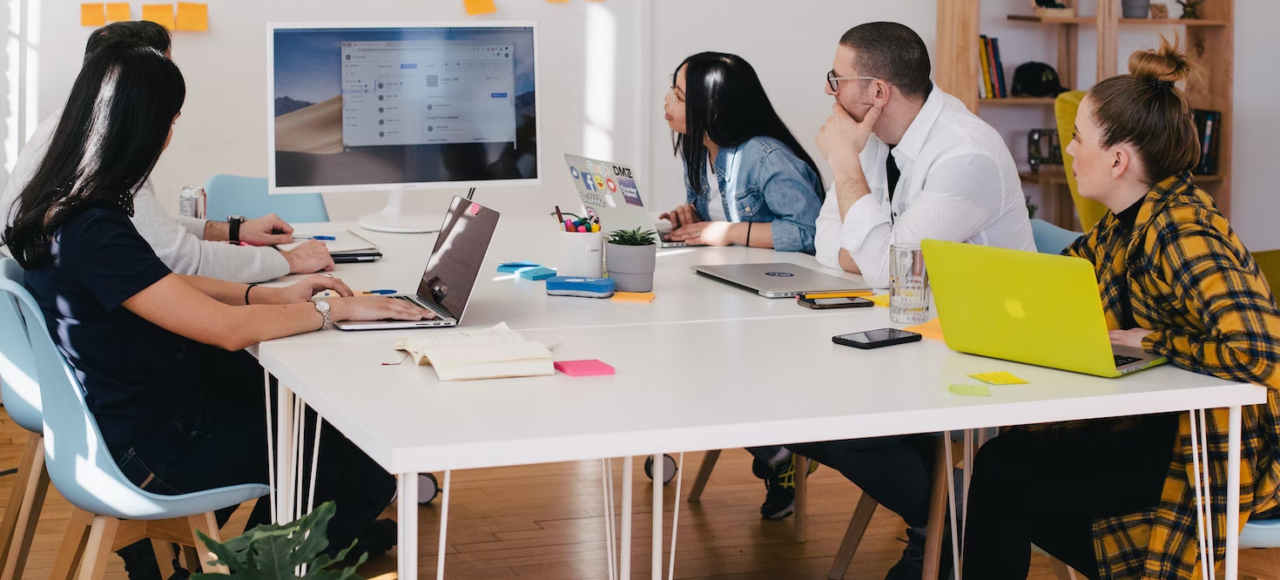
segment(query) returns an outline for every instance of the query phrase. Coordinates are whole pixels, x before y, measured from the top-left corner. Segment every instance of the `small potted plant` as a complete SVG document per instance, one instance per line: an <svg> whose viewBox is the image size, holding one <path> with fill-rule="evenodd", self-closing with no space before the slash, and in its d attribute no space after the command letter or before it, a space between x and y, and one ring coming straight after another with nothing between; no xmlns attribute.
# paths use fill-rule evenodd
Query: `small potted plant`
<svg viewBox="0 0 1280 580"><path fill-rule="evenodd" d="M650 292L653 288L653 279L656 268L657 245L654 238L656 232L637 229L630 230L618 230L610 233L606 253L606 262L609 275L615 282L617 292Z"/></svg>
<svg viewBox="0 0 1280 580"><path fill-rule="evenodd" d="M367 560L367 554L362 554L352 566L342 567L337 564L345 560L355 546L355 542L332 557L325 554L329 547L327 539L327 525L337 509L333 502L325 502L310 514L283 526L263 524L247 531L242 535L220 544L211 540L201 532L196 532L215 557L214 563L227 567L231 575L215 573L195 573L192 580L225 580L229 578L248 580L291 580L300 578L314 580L359 580L355 570ZM297 574L300 566L306 566L306 572L301 576Z"/></svg>

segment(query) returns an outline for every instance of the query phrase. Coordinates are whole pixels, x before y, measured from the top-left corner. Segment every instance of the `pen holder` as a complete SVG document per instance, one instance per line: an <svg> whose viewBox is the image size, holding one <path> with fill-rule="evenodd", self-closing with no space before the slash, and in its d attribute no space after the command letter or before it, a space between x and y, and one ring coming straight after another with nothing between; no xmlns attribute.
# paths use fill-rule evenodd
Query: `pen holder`
<svg viewBox="0 0 1280 580"><path fill-rule="evenodd" d="M603 232L586 233L568 232L560 232L561 255L559 263L558 275L565 276L599 278L603 276Z"/></svg>

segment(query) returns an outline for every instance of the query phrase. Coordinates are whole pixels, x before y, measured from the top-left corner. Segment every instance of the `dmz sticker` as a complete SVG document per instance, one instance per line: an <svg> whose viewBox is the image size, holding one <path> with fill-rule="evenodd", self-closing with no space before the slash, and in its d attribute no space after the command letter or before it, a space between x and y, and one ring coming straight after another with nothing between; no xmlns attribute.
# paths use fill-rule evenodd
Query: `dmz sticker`
<svg viewBox="0 0 1280 580"><path fill-rule="evenodd" d="M619 187L626 203L640 207L644 207L638 189L634 180L629 178L618 178Z"/></svg>
<svg viewBox="0 0 1280 580"><path fill-rule="evenodd" d="M767 272L766 275L768 276L785 278L794 277L794 273L784 272Z"/></svg>

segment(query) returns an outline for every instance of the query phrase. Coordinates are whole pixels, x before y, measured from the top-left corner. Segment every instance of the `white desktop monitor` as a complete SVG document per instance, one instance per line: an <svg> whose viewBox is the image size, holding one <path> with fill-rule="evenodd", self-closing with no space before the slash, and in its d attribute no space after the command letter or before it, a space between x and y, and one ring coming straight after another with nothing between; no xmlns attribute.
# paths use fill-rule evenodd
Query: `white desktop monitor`
<svg viewBox="0 0 1280 580"><path fill-rule="evenodd" d="M273 23L268 25L268 181L271 194L391 191L386 209L361 220L361 226L379 231L410 232L439 230L448 198L441 196L441 213L431 216L401 214L403 191L541 184L540 128L536 92L537 82L536 27L528 22L444 23L437 22L349 23Z"/></svg>

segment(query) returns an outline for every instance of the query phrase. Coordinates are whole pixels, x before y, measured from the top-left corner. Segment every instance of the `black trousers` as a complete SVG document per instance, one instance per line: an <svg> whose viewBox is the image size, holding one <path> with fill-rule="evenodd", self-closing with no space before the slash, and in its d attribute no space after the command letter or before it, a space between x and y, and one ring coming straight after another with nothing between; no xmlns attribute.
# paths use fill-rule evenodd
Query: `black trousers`
<svg viewBox="0 0 1280 580"><path fill-rule="evenodd" d="M987 580L1024 580L1028 575L1032 543L1088 577L1097 580L1099 575L1092 534L1092 520L1147 510L1158 505L1177 440L1178 414L1144 416L1138 428L1116 433L1098 431L1058 438L1019 431L1006 433L990 441L977 453L969 491L963 565L965 577Z"/></svg>
<svg viewBox="0 0 1280 580"><path fill-rule="evenodd" d="M268 429L263 387L263 371L255 359L246 353L227 353L216 372L223 387L204 404L173 417L169 424L156 427L149 436L112 447L113 455L125 476L145 490L162 495L173 495L241 484L269 482L267 449ZM321 430L320 456L317 469L315 506L333 500L337 509L327 528L330 554L348 547L389 504L396 490L396 480L335 429L326 423ZM119 551L133 580L158 577L148 540ZM255 506L246 529L271 521L270 502L264 497ZM309 412L303 439L308 473L315 430L315 414ZM234 506L216 513L221 526L235 510ZM304 482L304 494L309 487L309 479Z"/></svg>
<svg viewBox="0 0 1280 580"><path fill-rule="evenodd" d="M862 439L786 445L791 451L837 470L880 504L901 516L909 526L918 528L927 526L931 477L937 435L922 434Z"/></svg>

